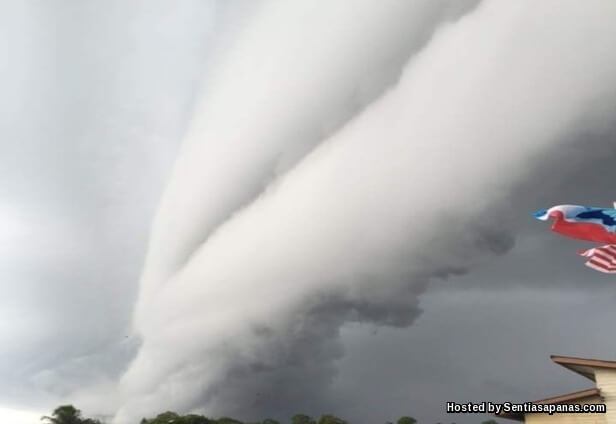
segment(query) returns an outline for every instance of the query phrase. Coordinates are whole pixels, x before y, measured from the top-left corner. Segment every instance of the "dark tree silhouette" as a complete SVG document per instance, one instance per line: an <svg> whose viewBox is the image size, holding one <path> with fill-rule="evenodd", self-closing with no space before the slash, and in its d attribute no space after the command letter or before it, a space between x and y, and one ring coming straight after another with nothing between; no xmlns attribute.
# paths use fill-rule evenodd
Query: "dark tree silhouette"
<svg viewBox="0 0 616 424"><path fill-rule="evenodd" d="M346 421L339 418L331 414L325 414L319 419L318 424L348 424Z"/></svg>
<svg viewBox="0 0 616 424"><path fill-rule="evenodd" d="M83 422L81 418L81 411L77 409L72 405L63 405L58 407L53 411L51 416L44 416L40 419L50 424L82 424Z"/></svg>
<svg viewBox="0 0 616 424"><path fill-rule="evenodd" d="M309 416L304 414L297 414L293 416L291 420L291 424L316 424L316 421Z"/></svg>

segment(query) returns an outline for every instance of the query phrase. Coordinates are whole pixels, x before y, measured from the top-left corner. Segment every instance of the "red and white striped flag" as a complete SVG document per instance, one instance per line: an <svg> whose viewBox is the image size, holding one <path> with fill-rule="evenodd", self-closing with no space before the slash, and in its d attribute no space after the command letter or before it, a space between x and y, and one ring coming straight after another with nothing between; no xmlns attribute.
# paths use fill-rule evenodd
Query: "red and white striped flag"
<svg viewBox="0 0 616 424"><path fill-rule="evenodd" d="M585 251L580 251L579 254L590 259L584 264L587 266L603 273L616 273L616 245L605 245L598 247L592 248Z"/></svg>

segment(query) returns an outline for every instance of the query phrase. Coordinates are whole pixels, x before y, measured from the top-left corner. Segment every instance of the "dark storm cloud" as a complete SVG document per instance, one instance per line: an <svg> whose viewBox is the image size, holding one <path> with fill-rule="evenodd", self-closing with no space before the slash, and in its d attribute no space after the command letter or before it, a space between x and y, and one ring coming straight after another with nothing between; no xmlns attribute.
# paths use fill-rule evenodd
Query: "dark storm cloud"
<svg viewBox="0 0 616 424"><path fill-rule="evenodd" d="M470 269L466 266L437 266L431 269L423 269L421 273L407 269L402 263L396 263L396 271L390 270L388 275L375 275L372 279L366 278L365 284L376 284L397 288L399 296L378 298L371 293L366 293L366 297L353 300L331 293L306 299L306 304L288 319L291 325L283 332L265 328L255 328L254 333L266 345L255 361L245 360L231 365L221 384L214 385L202 401L214 403L217 408L208 412L224 414L231 410L238 416L244 417L271 416L283 420L299 411L305 411L316 414L326 411L341 411L353 418L353 422L366 422L366 417L360 419L359 414L350 412L343 401L335 401L337 393L330 388L338 376L337 364L345 362L345 354L340 329L346 322L366 323L373 328L383 327L404 328L412 325L423 311L418 297L433 279L446 279L466 274ZM486 217L481 224L471 225L467 233L468 242L459 243L460 249L474 249L501 256L513 247L513 237L500 226L488 224L492 218ZM377 405L382 399L377 395L370 402ZM384 409L380 409L379 419L388 416Z"/></svg>
<svg viewBox="0 0 616 424"><path fill-rule="evenodd" d="M616 117L605 124L568 138L566 145L541 158L542 166L528 173L525 180L512 192L505 205L490 217L495 223L503 222L516 239L516 246L505 259L497 259L490 264L463 278L459 285L463 287L480 287L488 290L522 286L561 289L581 288L598 289L606 288L611 278L600 273L590 271L583 265L584 261L576 252L594 244L566 238L550 231L551 224L534 219L531 214L537 210L559 204L577 204L593 206L611 207L615 193L612 182L616 177L616 171L613 164L616 153Z"/></svg>
<svg viewBox="0 0 616 424"><path fill-rule="evenodd" d="M444 410L447 401L466 402L470 401L521 402L563 394L592 387L592 382L551 362L548 355L557 354L587 357L612 358L616 344L606 334L612 334L610 326L614 319L613 303L616 299L611 290L551 290L513 287L508 290L463 289L460 281L451 280L437 284L439 290L430 290L421 298L425 312L412 327L404 329L379 328L376 332L369 326L346 325L342 331L346 355L340 366L330 397L337 400L332 410L354 422L383 422L407 414L418 418L420 422L434 422L470 424L480 422L491 417L471 414L447 415ZM319 413L314 409L306 409L312 413Z"/></svg>

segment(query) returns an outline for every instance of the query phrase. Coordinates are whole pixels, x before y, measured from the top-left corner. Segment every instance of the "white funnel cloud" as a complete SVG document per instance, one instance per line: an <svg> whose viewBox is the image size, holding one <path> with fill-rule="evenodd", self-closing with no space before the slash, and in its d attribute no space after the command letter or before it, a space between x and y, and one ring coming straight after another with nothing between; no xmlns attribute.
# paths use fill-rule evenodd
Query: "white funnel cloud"
<svg viewBox="0 0 616 424"><path fill-rule="evenodd" d="M438 24L471 9L478 1L424 0L410 2L403 0L388 0L377 2L370 0L303 2L267 1L259 4L252 18L244 24L236 38L224 36L207 72L206 81L195 116L156 217L142 283L143 296L150 290L154 290L186 262L193 250L207 239L213 230L241 207L250 202L272 179L284 172L312 148L372 100L397 79L404 63L411 54L425 44Z"/></svg>

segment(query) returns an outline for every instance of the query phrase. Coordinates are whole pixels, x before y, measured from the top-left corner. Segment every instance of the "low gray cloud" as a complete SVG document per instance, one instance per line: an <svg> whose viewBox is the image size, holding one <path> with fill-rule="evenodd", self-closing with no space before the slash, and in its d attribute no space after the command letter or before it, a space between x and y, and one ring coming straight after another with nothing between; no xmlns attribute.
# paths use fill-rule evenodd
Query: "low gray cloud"
<svg viewBox="0 0 616 424"><path fill-rule="evenodd" d="M2 67L0 113L0 157L0 215L3 224L0 233L0 320L2 327L0 334L0 403L42 409L88 385L118 377L135 352L135 339L128 340L132 309L152 215L181 139L191 106L194 84L200 80L214 14L211 5L188 1L177 7L161 2L151 2L147 11L136 2L63 2L53 5L28 1L1 5Z"/></svg>

